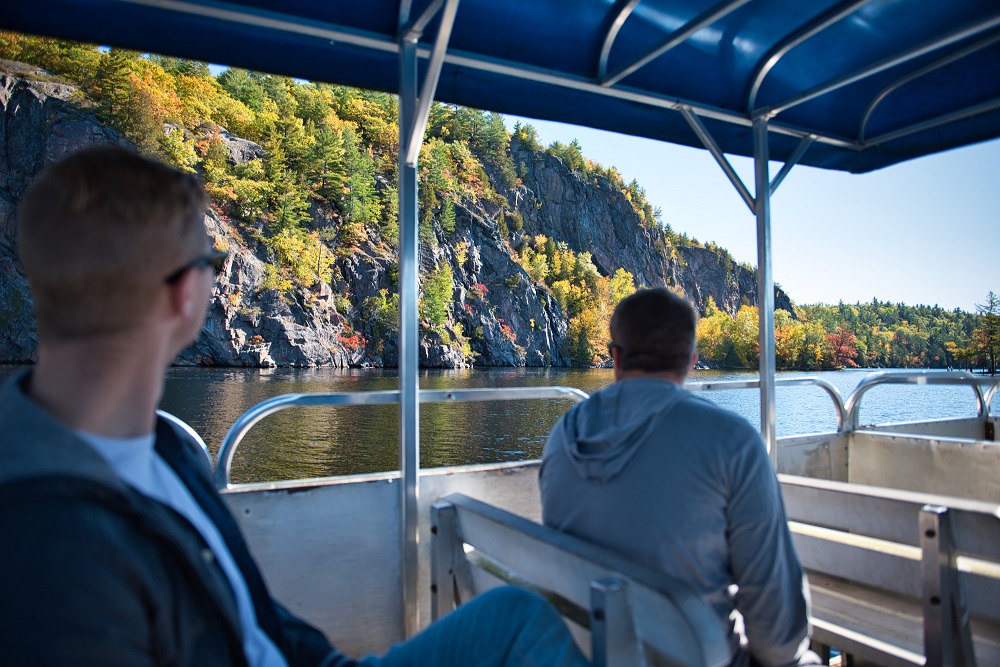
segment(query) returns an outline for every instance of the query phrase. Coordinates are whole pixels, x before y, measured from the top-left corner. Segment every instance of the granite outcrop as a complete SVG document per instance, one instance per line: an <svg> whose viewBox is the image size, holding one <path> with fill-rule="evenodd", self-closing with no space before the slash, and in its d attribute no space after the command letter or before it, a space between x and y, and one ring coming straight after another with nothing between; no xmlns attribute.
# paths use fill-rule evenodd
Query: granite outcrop
<svg viewBox="0 0 1000 667"><path fill-rule="evenodd" d="M667 285L688 295L701 310L711 296L720 308L734 314L743 303L757 304L755 272L732 262L724 253L693 246L670 249L663 229L644 226L624 195L603 177L582 178L549 153L527 150L514 141L510 153L522 172L518 184L508 190L496 187L523 219L523 230L510 233L497 222L501 209L496 202L461 200L454 204L454 229L443 230L440 219L431 220L432 242L421 243L420 272L425 277L447 265L451 272L453 294L444 326L421 325L420 364L426 367L571 365L566 349L568 319L548 287L532 279L517 261L514 249L530 235L545 234L577 252L588 251L602 275L623 267L633 275L637 285ZM205 223L216 247L229 253L224 272L219 276L203 332L176 362L182 365L251 366L395 366L398 361L395 293L399 266L393 244L374 227L367 230L367 239L347 253L328 248L335 257L331 279L285 291L267 288L268 267L276 258L264 242L262 221L235 219L220 206L211 207ZM37 345L31 296L17 259L16 210L21 196L41 168L72 151L93 144L130 145L121 133L94 117L81 91L32 66L0 60L0 363L30 362ZM262 146L207 124L195 131L221 138L231 164L242 163L265 156ZM337 213L314 205L306 225L315 230L336 228L344 222ZM792 308L785 294L776 291L778 307Z"/></svg>

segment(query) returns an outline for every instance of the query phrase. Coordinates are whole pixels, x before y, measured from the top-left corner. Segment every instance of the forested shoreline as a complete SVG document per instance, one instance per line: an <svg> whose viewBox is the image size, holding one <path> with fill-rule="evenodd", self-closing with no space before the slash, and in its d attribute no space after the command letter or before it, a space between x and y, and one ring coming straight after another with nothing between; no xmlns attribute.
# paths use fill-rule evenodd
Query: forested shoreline
<svg viewBox="0 0 1000 667"><path fill-rule="evenodd" d="M775 351L777 368L789 370L827 370L847 368L982 368L995 373L1000 349L1000 297L990 291L975 313L944 309L938 306L895 304L874 299L869 303L794 306L794 312L780 309L775 312ZM757 307L744 305L734 318L710 304L698 327L698 346L701 359L711 366L722 368L757 368L759 359Z"/></svg>

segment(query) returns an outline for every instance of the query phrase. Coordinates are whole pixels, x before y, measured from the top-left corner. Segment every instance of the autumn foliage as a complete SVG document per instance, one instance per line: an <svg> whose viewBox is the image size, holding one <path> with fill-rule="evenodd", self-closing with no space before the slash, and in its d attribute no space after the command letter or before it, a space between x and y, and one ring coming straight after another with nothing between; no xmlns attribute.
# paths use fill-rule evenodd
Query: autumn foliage
<svg viewBox="0 0 1000 667"><path fill-rule="evenodd" d="M990 359L979 341L989 317L934 307L884 303L873 299L872 303L834 306L818 305L795 307L795 314L779 309L775 315L775 346L776 366L780 369L816 370L860 367L909 368L942 368L948 366L988 365ZM735 317L719 309L710 297L698 327L698 345L701 358L717 367L738 368L755 368L759 364L757 308L743 305Z"/></svg>

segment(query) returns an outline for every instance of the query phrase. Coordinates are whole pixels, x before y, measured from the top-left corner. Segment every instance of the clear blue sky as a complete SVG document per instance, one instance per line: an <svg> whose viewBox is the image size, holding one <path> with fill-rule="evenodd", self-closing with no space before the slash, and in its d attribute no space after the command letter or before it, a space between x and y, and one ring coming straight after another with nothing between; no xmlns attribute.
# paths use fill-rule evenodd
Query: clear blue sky
<svg viewBox="0 0 1000 667"><path fill-rule="evenodd" d="M862 176L796 166L772 197L773 266L775 279L797 304L885 301L933 305L972 311L990 289L1000 294L1000 140L994 141L907 162ZM755 219L709 152L582 127L515 117L505 117L509 129L518 120L534 125L543 144L579 140L585 156L605 166L615 166L627 181L636 179L673 228L703 242L713 241L729 250L738 261L757 266ZM753 193L753 165L751 159L731 157L732 164ZM782 164L771 163L772 179Z"/></svg>

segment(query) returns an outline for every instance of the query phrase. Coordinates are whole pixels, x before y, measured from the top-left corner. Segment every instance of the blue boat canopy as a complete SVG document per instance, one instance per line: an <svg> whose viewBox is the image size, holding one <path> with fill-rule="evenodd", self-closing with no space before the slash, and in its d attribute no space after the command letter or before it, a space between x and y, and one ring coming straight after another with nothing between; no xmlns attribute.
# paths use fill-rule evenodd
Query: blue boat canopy
<svg viewBox="0 0 1000 667"><path fill-rule="evenodd" d="M768 119L771 160L793 159L804 138L815 138L800 164L861 173L920 156L1000 136L1000 4L995 0L676 0L460 0L455 11L436 93L437 100L506 113L582 125L702 148L690 115L699 120L723 153L753 156L752 119ZM207 0L33 0L8 4L0 16L3 29L82 40L209 61L314 80L399 92L401 39L417 39L422 72L432 56L435 36L450 14L440 9L446 0L308 0L211 2Z"/></svg>
<svg viewBox="0 0 1000 667"><path fill-rule="evenodd" d="M399 93L399 344L401 587L406 635L419 629L417 551L419 446L417 160L431 98L498 112L571 123L709 149L757 219L761 433L776 464L775 403L774 284L771 265L770 196L795 163L858 173L1000 136L1000 0L678 0L281 0L12 0L0 12L0 29L86 41L201 60L308 79ZM725 154L754 156L754 196L735 172ZM786 163L771 180L769 159Z"/></svg>

